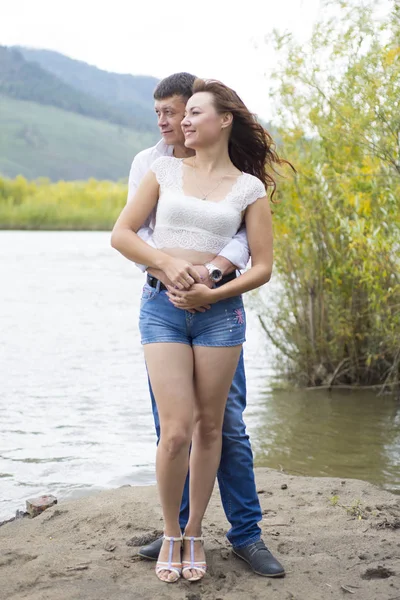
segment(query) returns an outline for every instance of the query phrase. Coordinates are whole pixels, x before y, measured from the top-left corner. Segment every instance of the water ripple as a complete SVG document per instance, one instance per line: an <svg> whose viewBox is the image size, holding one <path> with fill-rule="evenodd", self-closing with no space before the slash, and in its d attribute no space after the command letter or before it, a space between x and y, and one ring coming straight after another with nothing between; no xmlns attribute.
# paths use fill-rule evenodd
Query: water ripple
<svg viewBox="0 0 400 600"><path fill-rule="evenodd" d="M52 492L61 499L92 493L96 490L128 484L146 485L155 482L155 434L137 321L143 277L135 267L109 247L109 232L0 232L0 280L2 284L0 303L0 410L1 414L0 457L0 519L10 517L31 496ZM390 399L347 395L333 397L315 392L308 394L273 392L273 350L266 340L255 315L248 310L248 331L245 355L248 384L248 406L245 414L257 464L308 474L362 477L391 489L400 489L400 417L398 409ZM277 301L272 292L266 303Z"/></svg>

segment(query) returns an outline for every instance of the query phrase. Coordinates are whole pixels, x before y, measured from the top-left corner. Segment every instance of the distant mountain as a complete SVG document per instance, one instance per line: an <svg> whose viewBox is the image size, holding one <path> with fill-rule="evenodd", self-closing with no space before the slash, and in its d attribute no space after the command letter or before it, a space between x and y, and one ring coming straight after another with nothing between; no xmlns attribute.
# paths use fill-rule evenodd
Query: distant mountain
<svg viewBox="0 0 400 600"><path fill-rule="evenodd" d="M47 106L0 95L0 174L13 178L20 174L29 179L47 177L53 181L87 179L91 177L98 179L120 180L128 177L131 161L137 152L154 144L154 135L147 132L140 132L114 124L60 109L53 106Z"/></svg>
<svg viewBox="0 0 400 600"><path fill-rule="evenodd" d="M149 131L154 130L154 116L151 123L149 118L145 121L126 112L107 105L96 97L73 87L44 69L36 63L26 61L18 50L0 47L0 93L15 98L33 101L43 104L55 106L73 112L111 122L128 127L133 127L142 131ZM144 111L141 104L138 110L139 114Z"/></svg>
<svg viewBox="0 0 400 600"><path fill-rule="evenodd" d="M135 76L128 74L119 74L105 71L81 61L75 60L54 51L21 47L16 47L26 60L37 64L65 83L117 109L120 113L134 119L136 129L145 123L151 130L155 128L155 123L153 105L153 92L158 82L156 78L148 76Z"/></svg>
<svg viewBox="0 0 400 600"><path fill-rule="evenodd" d="M131 160L137 152L155 143L160 138L154 117L152 93L157 82L156 78L121 75L104 72L79 61L74 61L57 53L0 47L0 175L13 177L18 174L31 178L43 176L53 179L80 179L90 177L116 179L127 177ZM45 60L33 61L26 59L34 56L46 57L58 61L60 76L45 66ZM127 101L122 101L126 89Z"/></svg>

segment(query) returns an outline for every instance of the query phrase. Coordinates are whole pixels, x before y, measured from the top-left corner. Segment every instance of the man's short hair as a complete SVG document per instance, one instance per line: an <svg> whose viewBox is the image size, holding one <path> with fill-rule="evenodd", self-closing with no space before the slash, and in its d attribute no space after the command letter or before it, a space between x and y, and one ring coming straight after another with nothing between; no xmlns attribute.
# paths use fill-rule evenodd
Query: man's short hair
<svg viewBox="0 0 400 600"><path fill-rule="evenodd" d="M186 72L179 72L171 75L161 80L156 87L153 95L155 100L162 100L171 97L175 95L179 95L183 97L187 100L192 96L192 89L196 76Z"/></svg>

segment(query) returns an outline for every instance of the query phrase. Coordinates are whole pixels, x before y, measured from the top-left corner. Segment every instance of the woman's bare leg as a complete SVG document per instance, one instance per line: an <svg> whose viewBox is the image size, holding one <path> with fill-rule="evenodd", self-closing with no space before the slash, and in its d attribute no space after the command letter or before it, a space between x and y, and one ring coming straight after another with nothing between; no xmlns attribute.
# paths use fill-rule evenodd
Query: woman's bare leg
<svg viewBox="0 0 400 600"><path fill-rule="evenodd" d="M220 460L222 440L222 428L225 406L229 391L241 352L242 346L226 347L208 347L194 346L194 356L195 410L194 419L194 427L190 460L190 512L186 532L188 536L197 537L201 535L202 521L213 489ZM196 560L205 560L201 544L197 542L195 556ZM184 543L184 560L190 560L189 551L189 543ZM189 570L183 575L187 578L199 575L195 570Z"/></svg>
<svg viewBox="0 0 400 600"><path fill-rule="evenodd" d="M187 475L189 462L189 451L193 429L194 397L193 370L193 350L189 345L176 343L156 343L144 345L144 350L147 367L151 384L156 401L159 415L161 432L156 457L156 470L159 494L163 512L164 522L164 530L167 536L179 537L181 533L179 522L179 514L185 480ZM160 552L159 561L168 562L169 543L165 542ZM172 562L180 562L180 545L175 543ZM158 575L162 580L173 579L174 575L165 570Z"/></svg>

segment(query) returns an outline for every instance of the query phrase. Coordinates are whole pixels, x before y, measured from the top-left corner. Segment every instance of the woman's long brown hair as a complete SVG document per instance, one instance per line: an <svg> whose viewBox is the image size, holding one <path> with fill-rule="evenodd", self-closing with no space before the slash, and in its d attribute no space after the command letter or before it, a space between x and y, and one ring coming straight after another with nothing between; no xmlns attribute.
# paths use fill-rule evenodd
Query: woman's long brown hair
<svg viewBox="0 0 400 600"><path fill-rule="evenodd" d="M257 120L255 115L251 113L235 91L218 81L210 80L196 79L193 86L193 94L199 92L207 92L213 95L215 109L219 113L232 113L233 121L228 149L230 158L235 166L241 171L252 174L260 179L267 189L272 187L271 200L276 190L276 182L272 174L276 173L275 167L286 164L293 168L291 164L278 156L273 139Z"/></svg>

